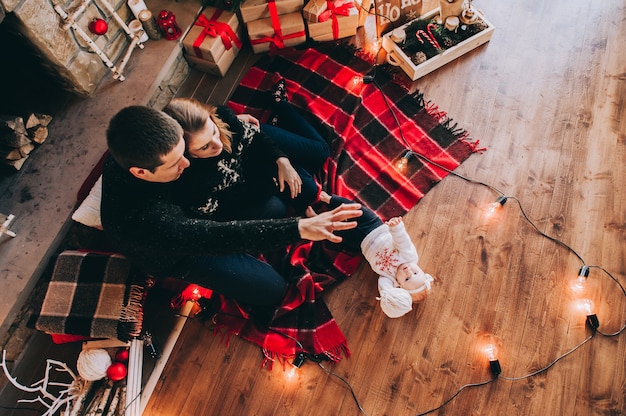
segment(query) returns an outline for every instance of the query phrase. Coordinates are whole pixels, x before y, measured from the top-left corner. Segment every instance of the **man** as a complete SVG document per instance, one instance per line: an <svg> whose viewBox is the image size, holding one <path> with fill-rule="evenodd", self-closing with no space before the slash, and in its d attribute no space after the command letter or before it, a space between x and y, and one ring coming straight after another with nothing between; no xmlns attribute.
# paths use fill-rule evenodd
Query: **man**
<svg viewBox="0 0 626 416"><path fill-rule="evenodd" d="M104 231L113 245L143 271L158 278L175 277L210 288L226 296L250 305L275 306L280 304L286 288L286 282L271 266L249 254L283 247L304 239L314 241L327 240L338 243L342 239L332 231L351 229L358 224L354 221L345 221L362 215L359 204L348 204L322 214L306 218L218 222L188 217L174 201L176 181L190 164L184 154L185 146L182 129L176 121L165 113L144 106L131 106L123 109L111 119L107 132L107 142L110 155L104 167L101 212Z"/></svg>

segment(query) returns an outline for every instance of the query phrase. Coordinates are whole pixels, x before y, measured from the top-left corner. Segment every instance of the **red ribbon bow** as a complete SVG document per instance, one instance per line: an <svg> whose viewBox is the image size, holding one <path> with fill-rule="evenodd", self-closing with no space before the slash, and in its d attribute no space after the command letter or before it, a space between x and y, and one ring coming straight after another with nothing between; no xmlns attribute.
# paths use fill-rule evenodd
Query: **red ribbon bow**
<svg viewBox="0 0 626 416"><path fill-rule="evenodd" d="M305 36L307 34L303 31L297 32L287 35L283 35L281 30L279 16L277 10L276 5L274 0L269 0L267 4L269 9L272 25L274 32L274 36L265 36L258 39L250 40L251 45L254 45L264 43L271 43L270 48L273 46L281 49L285 47L284 44L284 40L294 38Z"/></svg>
<svg viewBox="0 0 626 416"><path fill-rule="evenodd" d="M223 11L221 9L217 9L211 18L207 19L202 13L194 24L204 28L193 43L193 47L197 57L203 58L200 47L206 36L216 37L220 36L224 45L226 50L230 50L232 46L231 39L239 49L242 47L242 43L230 26L226 23L217 21Z"/></svg>
<svg viewBox="0 0 626 416"><path fill-rule="evenodd" d="M338 39L339 33L339 26L338 22L337 15L348 16L350 15L350 9L354 7L354 3L352 2L341 3L340 0L335 1L327 0L327 9L323 12L322 12L318 18L318 22L323 22L332 17L332 27L333 39ZM336 3L339 3L339 6L336 6Z"/></svg>
<svg viewBox="0 0 626 416"><path fill-rule="evenodd" d="M350 14L350 9L355 7L353 2L347 2L343 3L340 1L335 1L327 0L327 9L323 12L322 12L318 18L318 22L323 22L331 18L336 21L336 15L349 16Z"/></svg>

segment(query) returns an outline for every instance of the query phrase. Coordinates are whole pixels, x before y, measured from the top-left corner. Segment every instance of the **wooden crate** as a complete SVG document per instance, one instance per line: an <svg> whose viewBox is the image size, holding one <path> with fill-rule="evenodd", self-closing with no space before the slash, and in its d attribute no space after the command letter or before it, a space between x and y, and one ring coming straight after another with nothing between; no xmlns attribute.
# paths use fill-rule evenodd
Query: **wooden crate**
<svg viewBox="0 0 626 416"><path fill-rule="evenodd" d="M485 18L483 14L477 11L478 16L488 27L454 46L445 50L441 53L417 65L413 63L409 56L402 49L402 48L391 39L391 32L384 34L382 43L383 47L387 53L387 62L395 66L398 66L414 81L450 62L464 54L489 41L493 34L495 27ZM418 18L428 21L440 13L438 8ZM411 21L399 27L403 29L415 21Z"/></svg>

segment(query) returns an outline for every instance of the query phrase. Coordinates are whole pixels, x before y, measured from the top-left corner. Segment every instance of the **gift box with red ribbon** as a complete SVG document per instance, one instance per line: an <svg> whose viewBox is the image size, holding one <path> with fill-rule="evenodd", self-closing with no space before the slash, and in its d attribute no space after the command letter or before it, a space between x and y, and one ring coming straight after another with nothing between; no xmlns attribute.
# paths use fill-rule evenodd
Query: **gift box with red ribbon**
<svg viewBox="0 0 626 416"><path fill-rule="evenodd" d="M268 3L271 13L271 18L255 20L247 23L247 28L251 46L254 53L259 53L266 52L273 48L281 49L298 45L306 41L305 23L300 12L278 15L274 2L270 0Z"/></svg>
<svg viewBox="0 0 626 416"><path fill-rule="evenodd" d="M327 0L309 0L302 9L302 13L305 21L313 23L317 23L320 14L327 10Z"/></svg>
<svg viewBox="0 0 626 416"><path fill-rule="evenodd" d="M185 58L190 67L201 72L207 73L223 77L231 66L236 56L236 54L232 51L226 51L217 62L201 59L189 54L185 54Z"/></svg>
<svg viewBox="0 0 626 416"><path fill-rule="evenodd" d="M269 5L270 1L266 0L246 0L240 7L240 13L242 21L246 23L257 20L271 17ZM292 13L301 13L304 4L304 0L275 0L273 1L278 15L282 15Z"/></svg>
<svg viewBox="0 0 626 416"><path fill-rule="evenodd" d="M182 42L186 59L191 66L201 71L223 76L230 66L242 46L239 21L236 14L220 9L212 7L206 7L192 26Z"/></svg>
<svg viewBox="0 0 626 416"><path fill-rule="evenodd" d="M341 0L325 0L324 10L317 16L317 22L312 22L307 19L307 24L310 38L317 41L323 41L334 40L355 35L359 21L359 11L353 2L348 2ZM320 4L319 0L311 0L317 2L318 6Z"/></svg>

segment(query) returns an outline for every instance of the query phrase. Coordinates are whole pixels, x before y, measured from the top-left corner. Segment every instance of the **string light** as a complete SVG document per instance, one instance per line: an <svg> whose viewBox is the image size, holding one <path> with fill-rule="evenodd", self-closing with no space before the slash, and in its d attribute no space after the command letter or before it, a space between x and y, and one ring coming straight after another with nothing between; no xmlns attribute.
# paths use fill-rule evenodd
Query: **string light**
<svg viewBox="0 0 626 416"><path fill-rule="evenodd" d="M599 326L599 320L595 312L595 304L591 299L585 298L578 300L577 304L578 308L586 314L586 322L594 332Z"/></svg>
<svg viewBox="0 0 626 416"><path fill-rule="evenodd" d="M508 199L505 195L499 197L496 201L491 203L487 205L485 213L485 217L488 219L494 216L495 213L500 210L500 208L504 206Z"/></svg>
<svg viewBox="0 0 626 416"><path fill-rule="evenodd" d="M409 160L410 157L414 154L411 150L407 149L400 158L396 161L395 166L397 170L403 174L405 174L408 168Z"/></svg>
<svg viewBox="0 0 626 416"><path fill-rule="evenodd" d="M305 354L303 353L297 353L295 358L293 362L292 363L293 368L300 368L303 364L306 358Z"/></svg>
<svg viewBox="0 0 626 416"><path fill-rule="evenodd" d="M569 287L572 292L577 295L581 294L585 291L588 275L589 277L589 266L583 265L580 269L578 274L576 278L570 281Z"/></svg>
<svg viewBox="0 0 626 416"><path fill-rule="evenodd" d="M494 377L498 377L502 371L500 363L499 363L497 347L493 344L488 344L483 348L483 352L487 358L489 362L490 371Z"/></svg>

